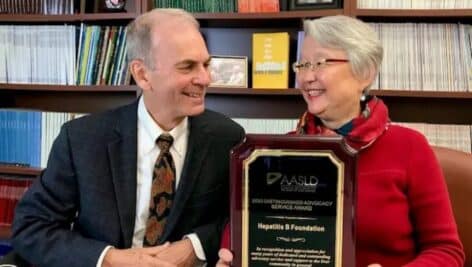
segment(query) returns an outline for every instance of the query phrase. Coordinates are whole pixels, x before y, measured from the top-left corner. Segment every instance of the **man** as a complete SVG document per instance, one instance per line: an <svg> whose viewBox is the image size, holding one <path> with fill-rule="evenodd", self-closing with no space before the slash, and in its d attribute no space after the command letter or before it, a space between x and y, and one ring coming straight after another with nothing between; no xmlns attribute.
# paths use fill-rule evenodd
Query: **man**
<svg viewBox="0 0 472 267"><path fill-rule="evenodd" d="M156 9L138 17L128 28L127 41L131 72L137 84L142 90L142 96L135 103L105 113L85 117L65 124L53 146L46 169L17 206L13 228L13 247L19 254L35 265L42 266L194 266L199 262L216 263L223 223L228 214L228 181L229 151L245 136L242 128L224 116L204 109L205 88L210 84L209 66L210 56L199 30L198 22L189 14L181 10L169 9Z"/></svg>

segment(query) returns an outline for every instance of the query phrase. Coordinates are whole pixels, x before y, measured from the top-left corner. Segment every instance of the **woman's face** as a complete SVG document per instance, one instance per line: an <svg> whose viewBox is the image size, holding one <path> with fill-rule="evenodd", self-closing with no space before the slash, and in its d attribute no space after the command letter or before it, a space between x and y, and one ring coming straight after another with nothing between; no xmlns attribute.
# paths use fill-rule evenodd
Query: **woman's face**
<svg viewBox="0 0 472 267"><path fill-rule="evenodd" d="M298 71L297 76L297 81L308 107L308 111L321 119L326 126L333 129L338 128L359 115L360 111L360 99L363 89L368 86L373 78L369 79L360 80L354 76L349 62L328 62L324 64L316 64L321 61L334 59L339 60L347 60L347 54L342 50L323 47L314 39L310 36L306 36L303 41L301 53L300 63L304 63L309 62L315 65L315 68L303 68Z"/></svg>

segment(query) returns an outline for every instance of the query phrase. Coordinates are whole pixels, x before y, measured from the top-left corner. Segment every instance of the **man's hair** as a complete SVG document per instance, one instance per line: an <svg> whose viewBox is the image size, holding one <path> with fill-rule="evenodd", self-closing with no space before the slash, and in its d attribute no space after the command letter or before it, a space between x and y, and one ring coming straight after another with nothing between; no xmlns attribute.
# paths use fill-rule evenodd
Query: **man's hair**
<svg viewBox="0 0 472 267"><path fill-rule="evenodd" d="M153 68L154 64L152 54L152 47L151 32L154 27L158 27L163 23L172 19L177 19L195 26L198 31L199 27L199 23L191 14L181 9L165 8L157 8L139 16L128 25L126 41L127 43L127 55L128 61L136 59L142 60L147 67ZM177 31L176 34L180 34Z"/></svg>
<svg viewBox="0 0 472 267"><path fill-rule="evenodd" d="M383 48L379 40L375 31L367 24L357 19L346 16L339 15L335 16L329 16L317 19L309 20L304 20L304 26L305 36L309 36L313 38L322 46L328 48L340 49L346 52L348 58L355 77L363 79L368 78L373 72L378 73L383 56Z"/></svg>

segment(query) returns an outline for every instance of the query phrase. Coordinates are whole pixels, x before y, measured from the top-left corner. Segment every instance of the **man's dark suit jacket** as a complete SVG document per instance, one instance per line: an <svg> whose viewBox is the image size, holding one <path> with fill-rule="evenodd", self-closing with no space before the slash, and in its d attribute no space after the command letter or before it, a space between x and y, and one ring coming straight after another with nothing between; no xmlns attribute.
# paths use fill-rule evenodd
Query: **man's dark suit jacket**
<svg viewBox="0 0 472 267"><path fill-rule="evenodd" d="M105 113L84 117L64 124L59 135L55 141L49 157L47 168L27 192L17 206L14 220L12 241L14 250L34 265L51 267L58 266L77 267L96 266L97 261L104 248L109 244L118 248L130 248L132 244L136 208L137 164L137 111L138 101L134 103ZM185 234L196 233L200 239L210 266L216 262L223 222L228 215L229 183L229 150L244 138L244 130L231 120L220 114L207 110L201 115L189 118L189 137L187 153L176 195L161 241L179 241Z"/></svg>

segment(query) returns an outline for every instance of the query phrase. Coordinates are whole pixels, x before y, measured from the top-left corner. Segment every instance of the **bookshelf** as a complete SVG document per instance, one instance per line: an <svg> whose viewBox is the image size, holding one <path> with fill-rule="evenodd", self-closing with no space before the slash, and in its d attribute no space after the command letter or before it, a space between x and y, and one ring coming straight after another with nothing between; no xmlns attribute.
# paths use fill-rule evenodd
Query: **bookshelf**
<svg viewBox="0 0 472 267"><path fill-rule="evenodd" d="M416 122L421 122L441 124L472 124L472 116L469 116L472 103L472 92L454 92L432 91L416 91L398 90L398 88L390 88L394 90L387 90L383 87L382 90L373 90L374 94L381 96L385 101L389 107L392 119L393 121ZM466 9L389 9L357 8L359 0L351 0L351 3L349 15L360 19L367 22L388 23L410 22L415 23L453 23L472 24L472 10L470 6Z"/></svg>
<svg viewBox="0 0 472 267"><path fill-rule="evenodd" d="M0 165L0 177L2 177L2 175L9 176L14 176L20 178L33 178L39 175L41 171L41 169L37 168L30 168L20 167L14 166ZM6 225L0 225L0 240L9 238L11 233L10 226Z"/></svg>
<svg viewBox="0 0 472 267"><path fill-rule="evenodd" d="M442 10L357 9L357 0L343 0L343 8L335 9L292 11L283 11L275 13L195 13L195 16L200 22L211 53L219 55L244 55L251 61L251 47L250 36L255 32L287 31L290 35L290 59L295 59L296 35L302 28L302 19L343 14L356 17L369 22L451 22L472 23L472 9ZM131 102L140 92L135 85L112 86L106 85L78 86L26 84L0 84L0 108L21 108L48 111L73 112L88 113L100 111ZM398 88L382 88L382 90L371 90L373 94L382 97L389 107L391 116L394 121L413 122L424 122L442 124L464 124L472 125L472 92L443 92L398 90ZM208 88L206 100L207 107L232 117L255 118L297 118L305 108L304 102L298 91L293 89L283 90L269 89L265 90L217 88ZM93 12L93 2L81 1L81 6L76 8L75 14L65 15L36 15L0 14L0 24L67 24L94 23L102 25L124 25L141 13L152 8L152 0L126 0L126 12L110 13ZM289 84L293 84L294 76L292 73L289 78Z"/></svg>
<svg viewBox="0 0 472 267"><path fill-rule="evenodd" d="M216 14L208 13L195 13L196 18L200 21L204 33L209 33L208 44L210 53L228 55L246 55L251 62L251 43L248 36L254 32L276 30L290 32L291 39L296 38L295 32L302 28L301 19L343 14L356 17L368 22L451 22L472 23L472 9L447 10L443 9L425 10L373 9L357 9L357 0L345 0L343 9L331 9L303 11L282 11L278 13L220 13ZM382 90L371 90L371 93L380 97L387 103L392 120L407 122L420 122L440 124L472 124L472 115L470 111L472 104L472 92L415 91L403 90L396 88L382 88ZM305 104L299 92L290 88L286 90L266 89L244 89L210 88L207 95L207 107L220 111L232 117L265 118L297 118L305 108ZM292 40L290 44L291 50L290 59L295 59L293 48L297 44ZM294 78L292 73L289 84L293 84ZM225 35L224 31L229 31L233 37ZM226 40L219 44L218 40ZM149 9L149 5L142 6Z"/></svg>
<svg viewBox="0 0 472 267"><path fill-rule="evenodd" d="M470 110L472 106L472 93L468 92L449 92L415 91L383 90L371 90L371 94L381 97L388 105L391 119L395 121L414 122L423 122L439 124L472 124L472 114ZM295 89L257 89L259 90L246 89L210 88L207 90L206 103L207 107L222 112L231 117L258 118L296 118L303 112L306 107L305 103L299 91ZM424 106L428 106L426 111Z"/></svg>
<svg viewBox="0 0 472 267"><path fill-rule="evenodd" d="M9 23L72 23L77 22L112 21L129 21L135 18L138 15L135 13L131 13L128 12L124 13L105 13L83 14L57 15L50 15L28 14L21 15L17 14L0 14L0 23L4 24Z"/></svg>
<svg viewBox="0 0 472 267"><path fill-rule="evenodd" d="M112 86L113 85L85 86L43 85L21 84L0 84L0 107L5 108L19 108L32 109L46 111L89 113L101 111L128 103L137 97L138 88L134 85Z"/></svg>
<svg viewBox="0 0 472 267"><path fill-rule="evenodd" d="M48 111L83 113L97 112L128 103L137 97L138 88L134 85L121 85L117 86L107 85L54 85L50 84L0 83L0 108L25 109ZM109 13L103 12L98 9L97 1L80 0L79 6L75 6L73 14L42 15L38 14L0 14L0 25L73 25L79 28L81 23L104 26L125 25L142 12L142 0L126 0L125 12L113 12ZM41 168L20 167L8 165L0 165L0 179L33 179L41 173ZM0 240L8 240L11 234L11 230L9 224L0 224ZM8 197L1 201L13 202ZM6 211L2 210L2 214L10 214ZM16 185L3 185L7 187ZM61 0L56 3L65 1Z"/></svg>
<svg viewBox="0 0 472 267"><path fill-rule="evenodd" d="M122 85L117 86L105 85L99 85L95 86L32 84L10 84L0 83L0 108L20 108L47 111L90 113L100 111L127 103L136 98L137 90L136 86ZM107 13L103 12L99 9L98 0L92 1L81 0L75 1L74 14L68 14L49 15L33 14L0 14L0 24L5 25L15 25L19 24L24 25L45 25L66 24L78 26L82 23L102 25L125 25L142 12L142 0L130 0L126 1L125 12L111 12Z"/></svg>
<svg viewBox="0 0 472 267"><path fill-rule="evenodd" d="M207 41L210 53L220 55L246 55L251 63L251 35L255 32L288 31L290 35L290 59L294 62L297 32L302 29L302 19L342 14L352 16L368 22L372 22L461 23L472 24L472 9L445 10L441 9L426 10L378 9L365 9L357 8L357 0L343 0L343 9L334 9L291 11L283 11L275 13L194 13L195 17L199 20ZM47 111L89 113L98 112L132 102L139 94L139 88L135 85L61 85L39 84L10 84L0 83L0 108L29 109ZM413 91L396 88L381 88L381 90L372 90L371 93L382 98L389 107L390 116L393 121L472 125L472 92ZM293 88L283 89L250 89L207 88L206 107L236 118L281 119L296 119L305 109L305 103L299 91ZM151 9L152 0L126 0L125 12L108 13L94 12L94 1L79 0L81 5L77 7L74 14L62 15L16 14L0 14L0 24L52 25L69 24L78 26L82 23L105 25L125 25L141 13ZM36 177L42 170L38 168L29 168L0 165L0 175L27 177ZM0 226L0 239L8 239L11 234L10 226ZM293 87L294 75L290 74L288 83Z"/></svg>

